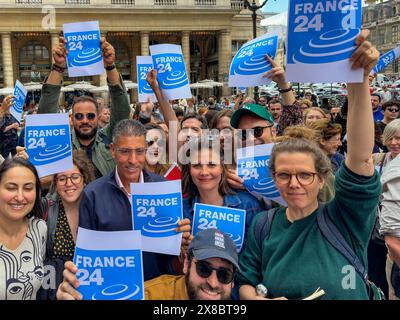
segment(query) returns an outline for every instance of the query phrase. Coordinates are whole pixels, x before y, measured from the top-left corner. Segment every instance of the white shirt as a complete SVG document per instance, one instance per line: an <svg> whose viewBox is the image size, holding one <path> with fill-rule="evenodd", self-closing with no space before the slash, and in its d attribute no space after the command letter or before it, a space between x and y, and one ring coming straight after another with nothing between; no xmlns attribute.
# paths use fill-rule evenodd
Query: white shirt
<svg viewBox="0 0 400 320"><path fill-rule="evenodd" d="M131 193L129 193L127 189L124 187L122 181L119 176L117 168L115 170L116 182L119 187L125 194L128 198L128 199L132 206L132 202ZM143 171L141 171L139 178L139 183L144 183Z"/></svg>

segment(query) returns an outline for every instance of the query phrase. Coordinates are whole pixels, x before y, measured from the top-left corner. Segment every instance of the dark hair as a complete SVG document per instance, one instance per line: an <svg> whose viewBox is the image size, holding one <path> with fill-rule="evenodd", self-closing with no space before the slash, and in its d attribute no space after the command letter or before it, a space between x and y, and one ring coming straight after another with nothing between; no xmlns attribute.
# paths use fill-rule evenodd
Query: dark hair
<svg viewBox="0 0 400 320"><path fill-rule="evenodd" d="M135 137L146 136L146 130L143 124L137 120L125 119L118 122L113 131L112 139L113 143L115 143L117 139L121 136Z"/></svg>
<svg viewBox="0 0 400 320"><path fill-rule="evenodd" d="M15 158L7 159L0 165L0 181L1 181L5 173L9 170L15 167L23 167L29 170L34 174L35 178L35 182L36 194L34 206L31 212L27 216L28 218L33 216L37 218L43 219L44 216L41 201L41 186L39 177L36 169L31 162L22 158L16 157Z"/></svg>
<svg viewBox="0 0 400 320"><path fill-rule="evenodd" d="M307 125L312 129L315 130L315 140L321 147L323 146L319 143L321 139L326 141L330 139L336 135L339 134L341 135L342 131L342 126L339 124L330 122L329 119L321 119Z"/></svg>
<svg viewBox="0 0 400 320"><path fill-rule="evenodd" d="M85 102L89 102L93 103L96 109L96 113L100 112L99 111L99 107L98 102L92 97L87 95L83 95L81 96L80 96L75 99L74 100L71 109L73 112L74 106L78 103Z"/></svg>
<svg viewBox="0 0 400 320"><path fill-rule="evenodd" d="M85 151L81 149L79 150L74 150L72 154L73 154L73 163L78 169L83 176L84 184L88 184L96 179L95 176L95 169L93 164L89 159ZM51 186L50 189L50 193L51 193L55 192L56 180L58 174L53 175L53 181Z"/></svg>
<svg viewBox="0 0 400 320"><path fill-rule="evenodd" d="M188 148L186 154L190 158L193 154L189 151L200 152L203 150L218 151L214 148L217 143L219 147L219 140L210 135L198 137L188 142ZM187 164L182 164L182 190L183 194L189 193L189 199L200 194L191 177L190 170L192 163L192 158L191 161ZM226 175L227 171L227 167L223 161L223 153L219 149L220 162L222 169L222 175L218 190L220 195L224 196L227 194L234 194L234 191L230 187L227 181ZM212 143L213 140L216 143Z"/></svg>
<svg viewBox="0 0 400 320"><path fill-rule="evenodd" d="M400 108L400 102L392 100L390 101L388 101L382 104L382 110L385 111L388 107L397 106L395 107Z"/></svg>
<svg viewBox="0 0 400 320"><path fill-rule="evenodd" d="M234 111L231 109L223 109L213 116L213 118L211 119L209 128L212 129L217 129L217 126L220 119L224 117L228 117L231 118Z"/></svg>
<svg viewBox="0 0 400 320"><path fill-rule="evenodd" d="M378 97L379 102L381 102L381 96L377 93L373 93L372 92L371 97L373 96Z"/></svg>
<svg viewBox="0 0 400 320"><path fill-rule="evenodd" d="M184 110L181 108L179 107L175 109L175 113L176 117L183 116L184 116Z"/></svg>
<svg viewBox="0 0 400 320"><path fill-rule="evenodd" d="M208 127L208 125L206 119L198 114L192 113L187 113L182 119L180 123L180 129L182 129L182 125L186 120L191 119L197 119L201 124L201 129L207 129Z"/></svg>

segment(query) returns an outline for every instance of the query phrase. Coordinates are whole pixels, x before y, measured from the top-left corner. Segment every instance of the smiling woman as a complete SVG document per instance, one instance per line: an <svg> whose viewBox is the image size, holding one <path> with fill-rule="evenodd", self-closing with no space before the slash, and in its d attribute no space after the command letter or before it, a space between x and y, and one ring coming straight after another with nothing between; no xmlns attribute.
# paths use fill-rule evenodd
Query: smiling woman
<svg viewBox="0 0 400 320"><path fill-rule="evenodd" d="M42 211L40 199L40 182L35 167L29 162L20 158L6 159L0 167L0 300L35 300L37 292L41 285L44 276L43 263L46 241L46 225L42 218Z"/></svg>
<svg viewBox="0 0 400 320"><path fill-rule="evenodd" d="M257 214L248 233L247 244L240 257L240 270L237 279L241 299L303 299L320 287L325 293L321 298L330 300L369 299L364 276L353 271L355 284L351 290L343 284L347 274L348 267L354 262L347 259L329 240L320 221L328 218L336 228L328 227L336 240L341 237L363 266L367 269L367 249L372 230L381 187L378 174L374 169L372 161L372 152L374 141L374 124L370 101L368 75L380 56L368 41L364 41L369 31L363 30L355 42L358 48L352 58L353 68L364 67L364 81L359 84L349 84L349 110L347 118L348 152L344 165L337 171L335 181L335 198L322 206L318 201L318 193L323 187L327 176L330 171L330 164L326 153L315 142L300 138L290 138L274 146L269 163L269 167L275 182L288 207L273 210L272 220L267 221L262 218L266 213ZM262 297L257 294L256 287L259 283L268 288L268 297ZM258 227L264 228L268 222L269 232L263 239L257 232Z"/></svg>

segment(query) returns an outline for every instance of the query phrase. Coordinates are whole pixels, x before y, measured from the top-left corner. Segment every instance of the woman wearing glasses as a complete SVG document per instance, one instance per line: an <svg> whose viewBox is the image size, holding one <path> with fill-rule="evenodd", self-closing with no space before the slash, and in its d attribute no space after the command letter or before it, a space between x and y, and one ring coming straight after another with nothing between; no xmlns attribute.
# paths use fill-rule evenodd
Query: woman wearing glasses
<svg viewBox="0 0 400 320"><path fill-rule="evenodd" d="M344 165L337 171L335 186L336 191L335 198L323 207L319 205L317 198L319 192L323 187L331 166L328 157L315 142L300 138L290 138L274 146L269 164L270 170L280 193L287 203L287 208L279 208L275 212L268 235L258 241L256 226L263 214L257 215L248 233L247 244L240 258L240 270L237 279L241 299L302 299L309 296L320 287L325 292L321 299L368 299L367 288L362 276L355 271L351 264L325 237L316 218L324 212L323 218L328 216L359 259L366 266L367 247L373 226L375 213L380 191L379 177L374 169L371 156L374 139L373 118L370 103L368 76L379 57L379 52L364 40L369 33L364 29L356 40L357 49L351 58L353 69L362 67L364 71L363 83L349 84L348 141L348 153ZM260 283L267 288L267 295L261 294L261 290L256 290Z"/></svg>
<svg viewBox="0 0 400 320"><path fill-rule="evenodd" d="M47 221L48 232L47 236L46 257L45 265L53 265L57 273L55 289L62 280L62 275L65 261L73 260L76 239L79 220L79 208L82 191L87 184L94 180L94 168L83 150L73 151L73 169L56 174L53 178L52 191L47 197L42 200ZM56 290L41 290L39 293L39 299L55 299Z"/></svg>

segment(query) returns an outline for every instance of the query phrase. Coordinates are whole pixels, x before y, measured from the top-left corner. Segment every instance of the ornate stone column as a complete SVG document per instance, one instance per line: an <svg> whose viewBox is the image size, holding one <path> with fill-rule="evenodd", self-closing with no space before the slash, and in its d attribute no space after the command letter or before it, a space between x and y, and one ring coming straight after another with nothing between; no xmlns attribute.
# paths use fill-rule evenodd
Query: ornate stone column
<svg viewBox="0 0 400 320"><path fill-rule="evenodd" d="M185 63L187 74L190 82L190 32L188 31L182 31L182 37L181 41L182 45L182 51Z"/></svg>
<svg viewBox="0 0 400 320"><path fill-rule="evenodd" d="M224 87L222 89L222 96L226 96L231 94L231 90L228 86L228 80L229 70L231 59L232 46L231 41L231 31L226 29L220 31L219 36L218 42L219 46L218 51L218 63L219 61L218 70L218 80L224 83Z"/></svg>
<svg viewBox="0 0 400 320"><path fill-rule="evenodd" d="M12 55L11 40L11 33L1 33L3 59L2 63L3 63L4 85L5 87L14 88L13 67Z"/></svg>
<svg viewBox="0 0 400 320"><path fill-rule="evenodd" d="M149 54L149 32L147 31L140 31L141 49L141 55L144 56L148 56Z"/></svg>

